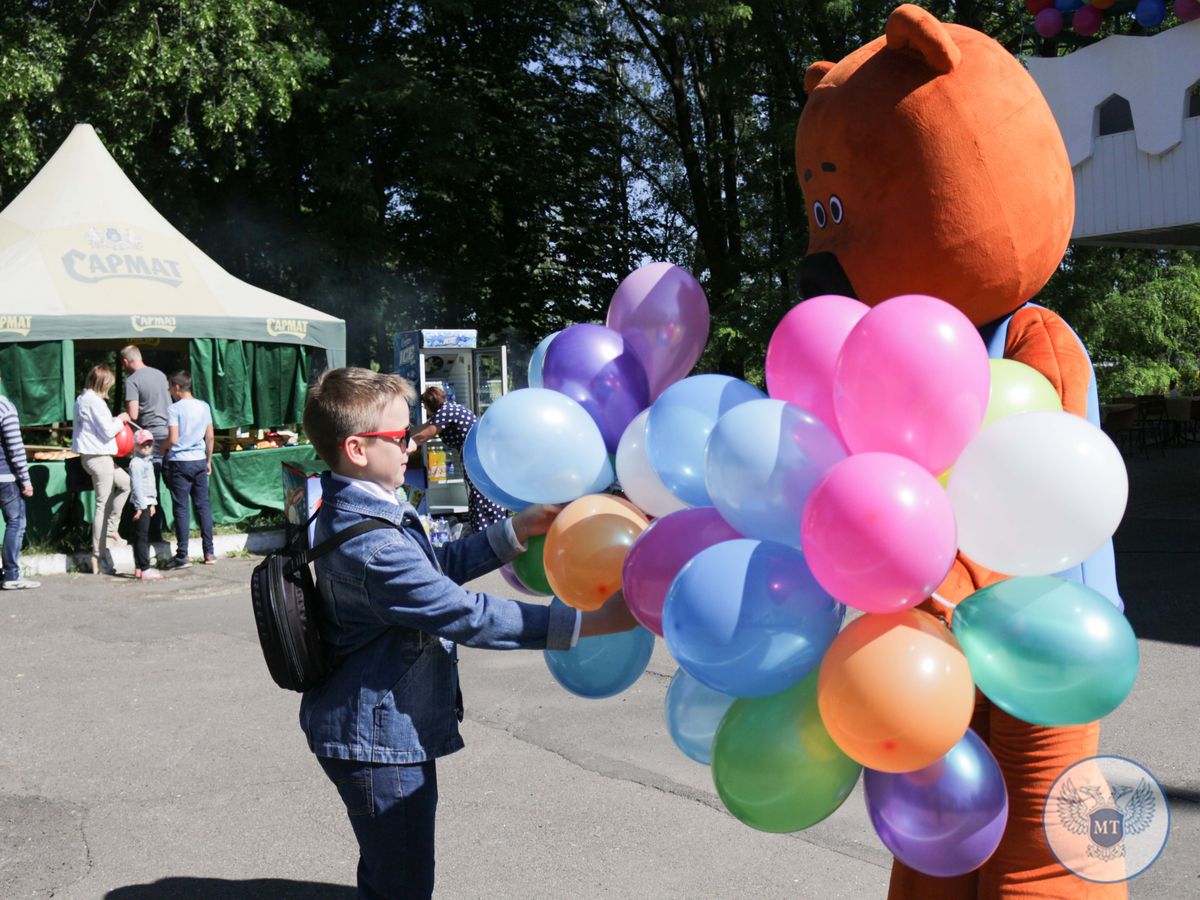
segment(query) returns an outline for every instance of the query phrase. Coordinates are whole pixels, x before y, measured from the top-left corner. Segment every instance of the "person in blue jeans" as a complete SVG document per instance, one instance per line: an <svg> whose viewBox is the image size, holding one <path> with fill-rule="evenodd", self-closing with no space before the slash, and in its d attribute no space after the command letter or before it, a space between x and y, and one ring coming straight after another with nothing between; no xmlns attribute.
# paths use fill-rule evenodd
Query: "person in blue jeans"
<svg viewBox="0 0 1200 900"><path fill-rule="evenodd" d="M164 459L163 476L171 493L174 509L177 548L174 557L165 564L165 569L181 569L190 567L189 546L190 504L194 504L201 532L205 564L214 564L213 522L208 487L214 443L214 431L210 407L206 402L196 399L191 392L192 382L189 371L181 370L171 375L168 380L172 403L167 412L168 435L160 448Z"/></svg>
<svg viewBox="0 0 1200 900"><path fill-rule="evenodd" d="M25 498L34 495L17 412L13 402L0 394L0 489L0 508L5 524L2 554L4 590L32 589L40 587L40 582L21 578L19 556L26 528Z"/></svg>
<svg viewBox="0 0 1200 900"><path fill-rule="evenodd" d="M317 620L335 666L326 680L303 694L299 716L308 744L345 806L360 849L357 876L359 898L428 898L434 887L434 836L438 791L435 759L463 748L458 726L463 716L455 644L492 649L569 649L580 637L628 630L637 626L619 593L594 613L525 603L467 590L459 584L494 570L523 551L528 538L546 533L560 507L536 505L465 539L433 548L413 507L397 498L413 446L408 406L416 400L412 386L400 377L357 368L328 370L309 394L304 415L305 432L331 471L322 476L323 501L315 524L314 545L370 517L393 525L356 536L315 562L320 603Z"/></svg>

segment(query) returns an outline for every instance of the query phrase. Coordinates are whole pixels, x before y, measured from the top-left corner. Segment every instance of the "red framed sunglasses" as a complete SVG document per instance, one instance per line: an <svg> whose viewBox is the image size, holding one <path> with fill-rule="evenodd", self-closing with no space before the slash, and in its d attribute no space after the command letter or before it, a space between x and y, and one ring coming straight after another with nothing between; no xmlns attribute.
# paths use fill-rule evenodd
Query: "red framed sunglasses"
<svg viewBox="0 0 1200 900"><path fill-rule="evenodd" d="M411 425L400 430L388 431L378 431L359 433L349 436L352 437L375 437L387 440L403 448L407 447L414 431Z"/></svg>

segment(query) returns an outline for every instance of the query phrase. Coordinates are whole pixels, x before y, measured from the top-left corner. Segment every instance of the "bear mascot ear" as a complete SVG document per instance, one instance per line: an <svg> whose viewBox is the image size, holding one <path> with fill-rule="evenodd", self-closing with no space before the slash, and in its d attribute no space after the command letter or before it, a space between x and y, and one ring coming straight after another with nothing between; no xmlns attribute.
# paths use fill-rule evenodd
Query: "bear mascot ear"
<svg viewBox="0 0 1200 900"><path fill-rule="evenodd" d="M946 74L954 70L961 60L961 50L953 41L942 23L927 11L913 4L905 4L896 8L889 17L885 32L887 49L918 56L931 68L940 74ZM808 79L806 74L806 89Z"/></svg>
<svg viewBox="0 0 1200 900"><path fill-rule="evenodd" d="M804 86L806 94L811 94L828 72L834 68L834 63L826 61L818 61L809 66L805 73Z"/></svg>

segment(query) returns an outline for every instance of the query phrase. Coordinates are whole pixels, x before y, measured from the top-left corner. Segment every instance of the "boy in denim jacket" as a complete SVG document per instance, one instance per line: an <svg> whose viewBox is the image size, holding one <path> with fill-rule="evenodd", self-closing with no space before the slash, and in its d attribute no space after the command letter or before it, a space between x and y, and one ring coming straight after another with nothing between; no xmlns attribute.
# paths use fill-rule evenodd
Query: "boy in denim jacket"
<svg viewBox="0 0 1200 900"><path fill-rule="evenodd" d="M299 718L310 747L343 800L360 848L357 891L361 898L424 898L432 895L434 879L434 828L437 799L435 759L463 748L457 725L463 716L455 644L492 649L568 649L579 637L628 630L637 625L618 594L596 613L524 603L466 590L459 585L493 570L521 553L528 538L546 533L560 507L534 506L465 539L434 549L412 507L397 498L413 445L409 411L417 396L404 378L356 368L328 370L309 394L304 416L305 432L331 471L322 476L323 501L315 526L314 545L370 516L397 526L366 532L316 561L322 632L336 664L328 680L303 695Z"/></svg>

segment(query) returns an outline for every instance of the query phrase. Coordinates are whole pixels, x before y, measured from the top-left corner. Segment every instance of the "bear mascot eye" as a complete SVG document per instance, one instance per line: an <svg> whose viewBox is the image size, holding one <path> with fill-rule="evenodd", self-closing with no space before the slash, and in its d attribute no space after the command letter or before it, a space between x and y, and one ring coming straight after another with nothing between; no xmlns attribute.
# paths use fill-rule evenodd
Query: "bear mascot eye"
<svg viewBox="0 0 1200 900"><path fill-rule="evenodd" d="M843 221L844 209L841 200L837 195L832 195L829 200L829 212L832 219L835 224L839 224Z"/></svg>
<svg viewBox="0 0 1200 900"><path fill-rule="evenodd" d="M820 229L825 229L827 222L827 216L825 208L818 200L813 203L813 214L814 220Z"/></svg>

